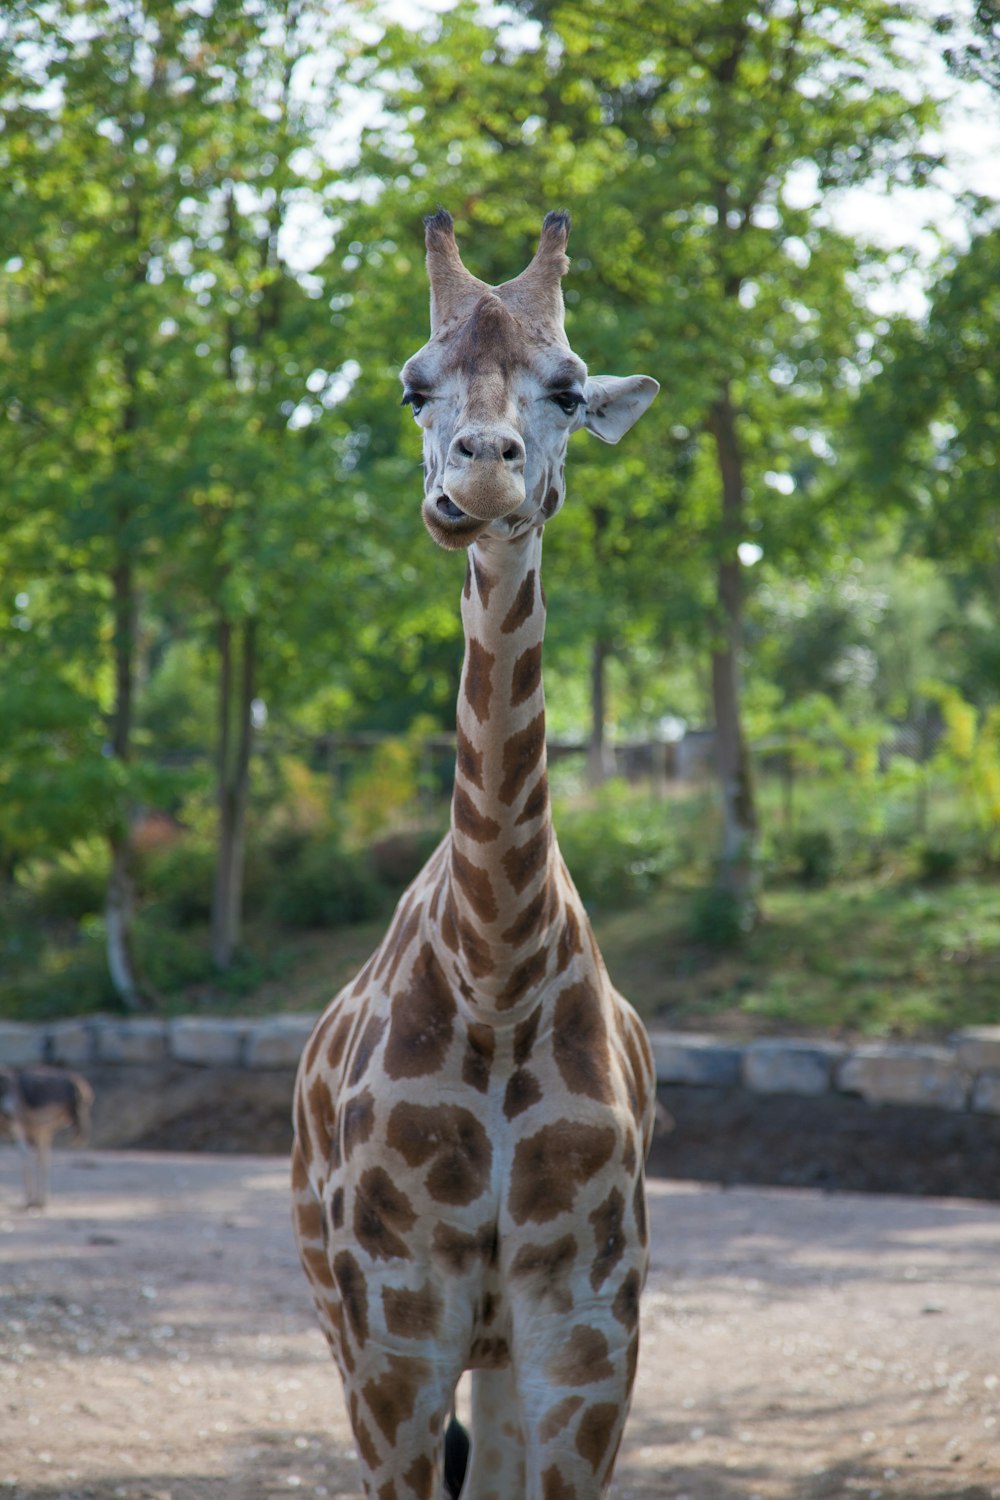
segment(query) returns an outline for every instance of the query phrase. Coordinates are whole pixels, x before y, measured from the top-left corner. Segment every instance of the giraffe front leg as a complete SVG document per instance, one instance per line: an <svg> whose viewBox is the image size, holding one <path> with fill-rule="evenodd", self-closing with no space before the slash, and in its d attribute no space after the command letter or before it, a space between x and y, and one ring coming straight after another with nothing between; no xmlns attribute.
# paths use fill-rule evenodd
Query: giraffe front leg
<svg viewBox="0 0 1000 1500"><path fill-rule="evenodd" d="M443 1491L443 1434L452 1406L458 1373L443 1362L369 1344L344 1375L345 1397L359 1459L367 1500L438 1500Z"/></svg>
<svg viewBox="0 0 1000 1500"><path fill-rule="evenodd" d="M607 1304L581 1305L563 1319L524 1320L516 1347L522 1427L524 1433L528 1500L597 1500L606 1494L628 1413L638 1354L638 1330L616 1320Z"/></svg>
<svg viewBox="0 0 1000 1500"><path fill-rule="evenodd" d="M504 1500L525 1495L525 1458L516 1380L512 1366L501 1369L472 1371L470 1408L472 1441L468 1470L460 1500Z"/></svg>

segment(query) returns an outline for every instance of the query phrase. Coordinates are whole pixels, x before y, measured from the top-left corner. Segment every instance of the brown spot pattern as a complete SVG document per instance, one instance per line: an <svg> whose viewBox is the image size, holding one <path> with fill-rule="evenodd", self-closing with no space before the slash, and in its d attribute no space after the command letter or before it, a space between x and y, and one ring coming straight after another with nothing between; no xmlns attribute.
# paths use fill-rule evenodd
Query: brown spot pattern
<svg viewBox="0 0 1000 1500"><path fill-rule="evenodd" d="M571 1208L579 1185L590 1180L609 1160L617 1140L613 1127L562 1120L544 1127L534 1135L518 1142L513 1159L508 1205L515 1222L522 1225L528 1222L545 1223Z"/></svg>
<svg viewBox="0 0 1000 1500"><path fill-rule="evenodd" d="M488 607L491 593L494 586L494 579L488 574L480 559L473 559L473 565L477 587L482 604L484 608Z"/></svg>
<svg viewBox="0 0 1000 1500"><path fill-rule="evenodd" d="M550 841L550 828L544 825L522 845L511 847L504 855L501 862L505 874L516 893L520 894L541 869L547 857Z"/></svg>
<svg viewBox="0 0 1000 1500"><path fill-rule="evenodd" d="M434 1335L437 1331L442 1308L440 1295L430 1283L416 1290L401 1288L383 1287L382 1298L386 1327L391 1334L407 1338L418 1338Z"/></svg>
<svg viewBox="0 0 1000 1500"><path fill-rule="evenodd" d="M440 925L441 936L447 948L453 953L457 953L460 945L456 921L456 911L454 894L449 883L447 898L445 902Z"/></svg>
<svg viewBox="0 0 1000 1500"><path fill-rule="evenodd" d="M553 1464L546 1469L542 1476L542 1500L578 1500L576 1487L564 1479L557 1465Z"/></svg>
<svg viewBox="0 0 1000 1500"><path fill-rule="evenodd" d="M495 1034L492 1027L483 1023L472 1023L468 1026L465 1052L462 1067L462 1078L464 1083L484 1094L488 1088L495 1047Z"/></svg>
<svg viewBox="0 0 1000 1500"><path fill-rule="evenodd" d="M416 1397L422 1383L428 1378L430 1371L426 1360L391 1354L387 1358L387 1368L378 1380L369 1380L362 1389L362 1394L376 1424L390 1445L395 1444L399 1424L411 1417L415 1409Z"/></svg>
<svg viewBox="0 0 1000 1500"><path fill-rule="evenodd" d="M427 1191L437 1202L459 1205L471 1203L482 1194L488 1184L492 1158L492 1147L482 1123L468 1110L456 1105L420 1105L403 1101L393 1108L388 1121L387 1140L411 1167L430 1165L425 1181Z"/></svg>
<svg viewBox="0 0 1000 1500"><path fill-rule="evenodd" d="M542 675L542 642L526 649L515 661L512 674L511 707L517 707L533 695L541 687Z"/></svg>
<svg viewBox="0 0 1000 1500"><path fill-rule="evenodd" d="M604 1460L619 1417L619 1408L616 1403L606 1402L590 1406L580 1420L576 1441L576 1446L582 1457L589 1462L595 1475Z"/></svg>
<svg viewBox="0 0 1000 1500"><path fill-rule="evenodd" d="M545 892L543 888L538 892L510 926L501 935L501 940L515 948L520 946L534 934L541 920L545 904Z"/></svg>
<svg viewBox="0 0 1000 1500"><path fill-rule="evenodd" d="M612 1103L614 1096L609 1076L610 1058L606 1025L598 994L592 983L585 979L564 989L556 1001L553 1031L553 1053L562 1078L569 1090L605 1103Z"/></svg>
<svg viewBox="0 0 1000 1500"><path fill-rule="evenodd" d="M408 988L393 998L389 1033L383 1057L383 1066L387 1075L393 1079L421 1077L439 1070L451 1043L456 1006L450 987L430 942L423 945L414 964Z"/></svg>
<svg viewBox="0 0 1000 1500"><path fill-rule="evenodd" d="M615 1371L608 1357L609 1351L606 1338L598 1329L582 1324L575 1326L571 1331L565 1345L550 1363L547 1372L553 1381L563 1385L582 1386L612 1377Z"/></svg>
<svg viewBox="0 0 1000 1500"><path fill-rule="evenodd" d="M366 1072L386 1026L385 1018L371 1016L368 1021L355 1047L347 1082L349 1086L353 1087L360 1083Z"/></svg>
<svg viewBox="0 0 1000 1500"><path fill-rule="evenodd" d="M557 1311L566 1312L572 1308L572 1297L566 1282L575 1262L578 1251L577 1239L571 1234L566 1234L559 1239L546 1245L525 1245L520 1248L511 1265L511 1276L531 1279L539 1298L550 1297Z"/></svg>
<svg viewBox="0 0 1000 1500"><path fill-rule="evenodd" d="M456 771L479 790L484 790L482 763L483 759L482 752L477 749L459 724L457 728L456 761Z"/></svg>
<svg viewBox="0 0 1000 1500"><path fill-rule="evenodd" d="M530 618L534 610L536 573L532 568L525 576L505 617L501 624L501 632L505 634L513 633Z"/></svg>
<svg viewBox="0 0 1000 1500"><path fill-rule="evenodd" d="M539 1427L539 1438L542 1443L548 1442L566 1427L576 1413L584 1403L584 1397L577 1395L573 1395L565 1398L549 1410Z"/></svg>
<svg viewBox="0 0 1000 1500"><path fill-rule="evenodd" d="M509 1121L542 1098L542 1092L537 1079L528 1069L520 1068L511 1074L506 1087L503 1109L506 1117Z"/></svg>
<svg viewBox="0 0 1000 1500"><path fill-rule="evenodd" d="M498 911L494 894L488 873L471 862L454 847L452 853L452 868L456 882L478 918L482 923L490 923L497 919Z"/></svg>
<svg viewBox="0 0 1000 1500"><path fill-rule="evenodd" d="M373 1167L363 1173L357 1187L354 1204L354 1235L359 1244L375 1259L411 1258L411 1251L402 1236L408 1233L417 1218L408 1198L394 1183L383 1167Z"/></svg>
<svg viewBox="0 0 1000 1500"><path fill-rule="evenodd" d="M563 912L563 921L557 945L557 972L562 973L568 966L573 956L582 952L582 945L579 919L571 906L567 905Z"/></svg>
<svg viewBox="0 0 1000 1500"><path fill-rule="evenodd" d="M480 844L491 842L497 837L500 831L500 826L495 820L479 811L472 799L457 783L453 793L452 810L454 827L458 833Z"/></svg>
<svg viewBox="0 0 1000 1500"><path fill-rule="evenodd" d="M338 1187L332 1195L330 1209L330 1216L332 1227L338 1229L342 1228L344 1217L344 1191L342 1187Z"/></svg>
<svg viewBox="0 0 1000 1500"><path fill-rule="evenodd" d="M350 1014L340 1018L331 1033L326 1055L327 1064L331 1070L336 1070L340 1066L353 1018Z"/></svg>
<svg viewBox="0 0 1000 1500"><path fill-rule="evenodd" d="M648 1232L644 1180L641 1173L635 1185L633 1197L633 1209L639 1242L643 1247L648 1243Z"/></svg>
<svg viewBox="0 0 1000 1500"><path fill-rule="evenodd" d="M368 1301L365 1279L359 1264L351 1252L344 1249L338 1253L333 1262L333 1271L351 1329L358 1344L363 1345L368 1337Z"/></svg>
<svg viewBox="0 0 1000 1500"><path fill-rule="evenodd" d="M548 951L543 947L538 950L515 969L511 974L497 998L498 1009L509 1009L515 1005L534 987L540 983L546 972L548 957Z"/></svg>
<svg viewBox="0 0 1000 1500"><path fill-rule="evenodd" d="M496 658L474 638L470 638L467 647L465 671L463 677L463 688L465 697L478 722L482 724L487 721L492 693L491 671Z"/></svg>
<svg viewBox="0 0 1000 1500"><path fill-rule="evenodd" d="M541 776L528 795L523 808L516 821L516 826L521 826L545 814L548 808L548 789L547 772L543 771Z"/></svg>
<svg viewBox="0 0 1000 1500"><path fill-rule="evenodd" d="M498 1369L507 1367L511 1360L510 1349L506 1339L498 1336L483 1337L478 1335L471 1344L469 1355L469 1368L484 1369Z"/></svg>
<svg viewBox="0 0 1000 1500"><path fill-rule="evenodd" d="M342 1128L343 1150L345 1159L349 1159L356 1147L369 1139L374 1125L374 1098L367 1087L359 1094L350 1099L344 1107L342 1119Z"/></svg>
<svg viewBox="0 0 1000 1500"><path fill-rule="evenodd" d="M613 1316L625 1327L631 1330L638 1323L641 1280L638 1270L633 1268L626 1275L615 1297L612 1307Z"/></svg>
<svg viewBox="0 0 1000 1500"><path fill-rule="evenodd" d="M404 1473L403 1478L413 1491L416 1500L432 1500L433 1486L433 1464L426 1454L421 1454L416 1457Z"/></svg>
<svg viewBox="0 0 1000 1500"><path fill-rule="evenodd" d="M503 778L498 791L499 800L506 806L512 806L545 751L545 712L540 712L524 729L511 735L504 747L502 759Z"/></svg>
<svg viewBox="0 0 1000 1500"><path fill-rule="evenodd" d="M496 1250L496 1227L494 1221L488 1221L472 1233L458 1230L442 1221L435 1226L432 1243L434 1251L445 1264L457 1274L463 1274L474 1260L481 1259L488 1264L493 1260Z"/></svg>
<svg viewBox="0 0 1000 1500"><path fill-rule="evenodd" d="M540 1004L527 1018L516 1026L514 1034L513 1049L513 1058L515 1065L520 1066L527 1062L530 1057L537 1037L542 1011Z"/></svg>
<svg viewBox="0 0 1000 1500"><path fill-rule="evenodd" d="M617 1187L613 1187L608 1196L590 1215L597 1252L592 1268L590 1277L592 1288L597 1291L618 1262L625 1250L626 1242L623 1227L625 1202L622 1194Z"/></svg>
<svg viewBox="0 0 1000 1500"><path fill-rule="evenodd" d="M462 918L458 924L458 938L470 971L474 977L479 978L492 974L495 966L489 946L478 930Z"/></svg>

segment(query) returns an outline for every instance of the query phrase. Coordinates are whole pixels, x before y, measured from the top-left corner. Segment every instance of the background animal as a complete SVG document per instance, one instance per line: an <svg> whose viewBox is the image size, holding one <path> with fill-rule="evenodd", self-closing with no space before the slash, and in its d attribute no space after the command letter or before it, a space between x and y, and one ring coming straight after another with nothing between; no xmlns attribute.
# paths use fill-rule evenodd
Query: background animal
<svg viewBox="0 0 1000 1500"><path fill-rule="evenodd" d="M43 1207L48 1200L50 1156L53 1138L62 1130L73 1129L75 1141L82 1144L88 1136L93 1092L87 1080L77 1073L50 1067L20 1069L0 1068L0 1123L5 1123L22 1151L26 1207Z"/></svg>

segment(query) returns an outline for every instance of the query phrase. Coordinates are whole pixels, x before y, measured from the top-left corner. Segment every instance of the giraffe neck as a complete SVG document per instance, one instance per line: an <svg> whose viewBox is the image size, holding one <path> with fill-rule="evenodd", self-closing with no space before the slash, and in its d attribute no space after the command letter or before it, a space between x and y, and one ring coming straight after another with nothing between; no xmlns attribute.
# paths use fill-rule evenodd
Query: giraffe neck
<svg viewBox="0 0 1000 1500"><path fill-rule="evenodd" d="M554 867L558 854L552 830L546 771L545 720L541 665L545 610L540 574L541 530L533 530L514 541L479 540L471 546L462 603L465 651L457 713L457 765L451 815L449 887L442 932L464 972L466 999L484 1011L512 1011L543 982L557 935L553 930Z"/></svg>

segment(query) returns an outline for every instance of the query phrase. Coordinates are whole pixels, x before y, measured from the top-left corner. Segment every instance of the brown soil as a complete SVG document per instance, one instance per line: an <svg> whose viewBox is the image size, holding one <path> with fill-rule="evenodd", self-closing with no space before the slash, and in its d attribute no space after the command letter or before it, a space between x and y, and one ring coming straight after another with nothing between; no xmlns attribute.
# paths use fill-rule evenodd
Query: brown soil
<svg viewBox="0 0 1000 1500"><path fill-rule="evenodd" d="M651 1173L676 1179L714 1183L817 1187L829 1190L1000 1199L1000 1117L898 1106L873 1108L856 1099L838 1095L810 1098L755 1095L742 1090L675 1087L661 1089L660 1096L676 1128L656 1139L650 1164ZM291 1143L291 1072L251 1072L172 1067L142 1069L88 1069L97 1096L92 1144L101 1148L287 1154Z"/></svg>
<svg viewBox="0 0 1000 1500"><path fill-rule="evenodd" d="M644 1337L634 1408L614 1484L617 1500L807 1500L997 1500L1000 1495L1000 1210L993 1204L741 1187L729 1189L654 1179L649 1190L653 1261L643 1308ZM335 1373L314 1320L290 1233L286 1163L276 1158L112 1152L58 1153L52 1206L46 1215L18 1211L19 1173L14 1151L0 1151L0 1494L14 1500L268 1500L291 1493L355 1500L360 1493Z"/></svg>

